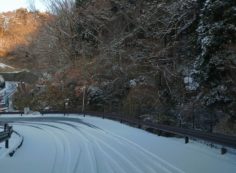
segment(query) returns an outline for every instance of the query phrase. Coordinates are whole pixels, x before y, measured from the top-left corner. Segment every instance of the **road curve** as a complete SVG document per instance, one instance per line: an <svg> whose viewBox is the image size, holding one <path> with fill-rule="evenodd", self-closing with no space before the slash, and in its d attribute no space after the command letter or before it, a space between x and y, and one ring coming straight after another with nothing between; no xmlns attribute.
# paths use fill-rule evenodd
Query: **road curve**
<svg viewBox="0 0 236 173"><path fill-rule="evenodd" d="M186 172L191 173L185 169L177 164L176 165L164 159L160 155L149 150L126 137L119 134L113 133L115 131L108 131L103 125L97 126L94 122L98 119L90 119L94 121L84 121L86 120L81 118L47 117L38 117L34 118L1 118L2 121L8 121L13 125L15 130L24 136L24 144L15 154L13 158L6 157L6 158L0 160L0 168L6 173L33 173L102 173L182 173ZM139 130L132 129L130 132L134 131L137 139L141 134ZM127 127L116 122L114 128L125 128ZM236 168L235 164L232 168ZM196 173L196 170L191 171ZM100 122L105 121L101 119ZM104 125L111 125L105 123Z"/></svg>

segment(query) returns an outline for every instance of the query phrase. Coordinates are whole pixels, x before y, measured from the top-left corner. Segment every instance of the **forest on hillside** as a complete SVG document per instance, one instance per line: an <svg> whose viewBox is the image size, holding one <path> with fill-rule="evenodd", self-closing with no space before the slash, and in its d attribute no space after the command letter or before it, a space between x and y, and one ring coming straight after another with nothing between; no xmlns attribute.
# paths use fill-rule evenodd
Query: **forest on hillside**
<svg viewBox="0 0 236 173"><path fill-rule="evenodd" d="M20 110L28 106L33 110L66 110L81 111L84 103L86 111L104 112L122 114L128 117L134 117L148 121L154 121L159 123L230 134L235 134L236 128L236 17L236 0L97 0L78 0L74 3L69 0L58 0L49 2L51 13L30 12L22 9L11 13L12 17L6 26L6 16L11 14L0 14L0 34L1 40L12 40L4 46L4 50L0 44L0 59L8 64L27 69L39 77L35 83L27 83L25 87L20 87L14 98L15 109ZM65 99L69 104L65 108ZM21 22L14 22L16 18Z"/></svg>

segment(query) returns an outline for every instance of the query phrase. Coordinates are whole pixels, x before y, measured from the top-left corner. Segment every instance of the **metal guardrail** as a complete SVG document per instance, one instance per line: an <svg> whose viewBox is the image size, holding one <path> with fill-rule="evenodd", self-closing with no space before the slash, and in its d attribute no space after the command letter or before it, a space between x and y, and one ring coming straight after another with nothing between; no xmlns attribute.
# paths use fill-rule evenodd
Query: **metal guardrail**
<svg viewBox="0 0 236 173"><path fill-rule="evenodd" d="M5 148L8 148L9 146L9 140L11 136L12 132L13 134L13 130L12 126L7 125L9 124L4 124L4 131L2 132L0 132L0 143L5 141Z"/></svg>
<svg viewBox="0 0 236 173"><path fill-rule="evenodd" d="M223 135L223 134L210 133L198 130L181 128L179 127L175 127L167 125L159 124L150 122L146 122L139 119L131 118L127 118L124 116L117 114L111 114L92 112L78 112L68 111L62 113L65 114L78 114L95 116L114 120L119 121L122 123L127 123L131 125L134 125L140 128L146 128L150 130L150 129L158 131L160 135L163 132L165 132L185 137L185 143L188 143L190 138L200 139L206 141L210 142L214 144L218 144L229 147L236 148L236 136ZM56 111L44 111L43 110L42 115L47 114L56 114L61 113L63 112ZM222 147L222 155L226 152L224 147L223 149Z"/></svg>
<svg viewBox="0 0 236 173"><path fill-rule="evenodd" d="M87 115L110 119L121 122L122 123L126 123L132 125L134 125L140 128L144 128L154 130L158 132L159 135L163 132L165 132L185 137L185 143L189 143L189 138L194 138L199 139L210 142L213 144L219 144L223 146L227 146L229 147L236 148L236 136L230 136L221 134L211 133L201 131L192 129L188 129L166 125L149 122L146 122L138 119L132 118L128 118L124 116L117 114L112 114L93 112L86 112L66 111L43 111L41 112L42 116L43 116L47 114L65 114L63 115L72 114L80 114L85 116ZM25 112L2 112L1 114L17 114L21 115ZM223 147L221 151L223 155L227 151Z"/></svg>
<svg viewBox="0 0 236 173"><path fill-rule="evenodd" d="M20 115L25 113L22 111L18 111L16 112L0 112L0 116L1 114L6 115L11 115L9 114L15 115L19 115L20 113Z"/></svg>
<svg viewBox="0 0 236 173"><path fill-rule="evenodd" d="M143 123L143 124L152 128L155 129L171 133L186 137L188 137L200 139L206 141L212 142L213 143L231 147L234 148L236 148L236 137L234 136L223 135L223 134L210 133L197 130L180 128L179 127L175 127L164 125L149 123Z"/></svg>

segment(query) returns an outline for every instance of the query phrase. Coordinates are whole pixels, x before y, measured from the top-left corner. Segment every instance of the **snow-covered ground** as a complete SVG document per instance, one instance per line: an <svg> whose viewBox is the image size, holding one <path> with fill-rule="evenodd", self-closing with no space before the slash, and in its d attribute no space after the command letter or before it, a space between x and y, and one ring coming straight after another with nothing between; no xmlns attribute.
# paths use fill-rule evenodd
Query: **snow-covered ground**
<svg viewBox="0 0 236 173"><path fill-rule="evenodd" d="M5 147L5 143L4 142L0 143L0 160L9 156L9 153L13 153L11 152L16 151L18 146L19 146L23 139L23 137L15 133L12 133L11 138L9 141L10 141L10 145L9 148L6 149ZM0 132L4 130L0 129ZM1 166L0 168L0 173L1 171Z"/></svg>
<svg viewBox="0 0 236 173"><path fill-rule="evenodd" d="M1 117L0 121L13 120L12 125L15 130L24 136L24 142L21 148L17 151L13 157L6 156L2 156L1 152L2 148L0 148L0 172L7 173L198 173L202 172L207 173L236 173L236 155L229 153L221 155L219 150L197 142L190 141L190 144L184 144L184 139L160 137L142 130L138 129L110 120L87 116L86 117L73 115L66 117L58 115L54 116L38 117L34 115L33 117L13 118L7 118Z"/></svg>

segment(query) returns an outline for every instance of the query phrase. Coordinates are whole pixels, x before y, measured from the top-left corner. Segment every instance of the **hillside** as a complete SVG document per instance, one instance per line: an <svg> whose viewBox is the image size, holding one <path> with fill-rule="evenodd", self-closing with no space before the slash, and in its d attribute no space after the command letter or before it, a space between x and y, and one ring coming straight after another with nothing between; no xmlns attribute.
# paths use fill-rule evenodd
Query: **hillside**
<svg viewBox="0 0 236 173"><path fill-rule="evenodd" d="M25 56L18 56L21 51L11 47L10 52L15 52L21 65L37 72L40 77L37 86L29 85L27 91L17 93L15 101L16 108L21 109L28 104L34 110L40 110L44 109L59 110L65 109L65 100L70 100L67 109L80 111L82 108L84 88L85 88L85 109L95 111L121 113L127 116L135 116L146 120L157 121L161 123L224 133L235 133L236 107L236 78L235 74L236 66L236 53L235 0L183 0L179 1L169 0L123 0L119 1L113 0L99 0L95 1L78 1L76 5L71 5L66 1L58 2L53 5L55 15L49 20L32 32L37 34L27 45L23 41L19 44L29 53Z"/></svg>
<svg viewBox="0 0 236 173"><path fill-rule="evenodd" d="M30 52L27 48L35 38L44 24L49 19L49 15L44 13L33 12L29 12L25 9L19 9L12 12L1 13L0 16L0 58L1 62L5 62L9 63L13 66L20 68L26 67L30 60L28 59Z"/></svg>

